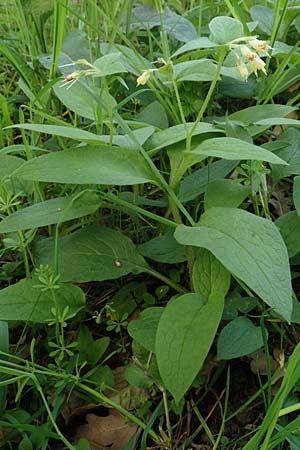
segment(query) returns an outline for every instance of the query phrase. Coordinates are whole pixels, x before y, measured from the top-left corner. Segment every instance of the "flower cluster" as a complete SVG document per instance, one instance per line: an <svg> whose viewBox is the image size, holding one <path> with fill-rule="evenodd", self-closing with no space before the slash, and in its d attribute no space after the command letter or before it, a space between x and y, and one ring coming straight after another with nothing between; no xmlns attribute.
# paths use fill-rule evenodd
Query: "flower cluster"
<svg viewBox="0 0 300 450"><path fill-rule="evenodd" d="M259 55L266 56L271 48L265 41L259 40L255 38L250 38L252 39L247 40L247 44L240 44L232 43L231 47L237 59L237 67L241 76L246 80L251 73L254 73L257 77L257 73L260 69L266 75L265 63Z"/></svg>

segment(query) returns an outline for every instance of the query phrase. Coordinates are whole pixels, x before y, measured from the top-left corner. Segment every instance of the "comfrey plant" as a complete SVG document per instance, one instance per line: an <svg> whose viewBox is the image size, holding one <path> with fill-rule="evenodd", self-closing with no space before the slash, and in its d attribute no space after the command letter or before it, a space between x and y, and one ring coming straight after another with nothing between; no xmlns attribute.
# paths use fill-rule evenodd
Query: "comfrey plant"
<svg viewBox="0 0 300 450"><path fill-rule="evenodd" d="M34 200L34 205L21 208L17 202L11 202L8 216L0 223L0 233L18 233L20 240L19 249L26 263L27 278L0 291L7 306L10 299L20 298L24 305L17 312L7 309L1 314L8 320L26 320L55 324L57 333L52 355L64 367L66 355L71 357L75 349L64 342L66 323L85 307L84 283L97 282L144 274L168 286L172 295L168 303L158 300L128 324L128 332L133 340L133 357L139 360L139 367L162 392L168 434L162 433L163 438L152 432L151 436L166 448L172 448L172 432L169 419L168 402L171 394L178 405L196 378L214 341L221 319L230 316L233 320L222 329L217 342L217 357L224 360L248 354L263 346L265 337L246 314L254 308L280 321L293 321L293 304L289 256L291 252L283 238L289 226L282 222L276 226L268 210L268 187L265 176L272 170L278 180L289 174L285 154L275 153L271 145L259 146L253 142L275 124L285 124L286 115L296 108L278 104L255 106L214 119L212 105L217 102L216 89L225 77L236 85L249 86L244 82L252 74L266 73L266 65L262 58L271 50L270 45L254 36L245 37L243 23L228 17L216 17L209 24L210 36L193 39L171 52L166 42L166 32L161 32L162 44L157 66L128 46L100 44L101 56L91 63L81 59L73 63L84 68L75 70L53 86L54 93L74 116L74 125L30 123L16 125L22 130L59 136L60 151L41 152L35 141L31 152L27 141L28 160L19 162L12 175L26 182L25 186ZM48 278L47 290L36 288L36 280L31 279L30 266L49 265L53 279ZM199 91L200 101L194 117L185 114L183 91L191 86ZM148 103L142 112L128 112L127 105L142 94ZM125 309L114 324L123 332L132 311ZM136 231L121 232L119 224L123 216L134 221ZM41 227L49 234L27 238L26 230ZM168 267L182 265L186 270L175 279ZM146 430L146 425L131 414L126 415ZM76 125L77 115L84 118L84 130ZM145 230L157 230L158 235L147 237ZM129 236L138 236L141 245L136 246ZM59 290L50 284L59 277ZM227 304L229 290L231 308ZM234 177L227 177L235 168ZM138 302L130 298L135 308ZM31 240L36 240L32 250ZM160 270L162 264L169 266Z"/></svg>

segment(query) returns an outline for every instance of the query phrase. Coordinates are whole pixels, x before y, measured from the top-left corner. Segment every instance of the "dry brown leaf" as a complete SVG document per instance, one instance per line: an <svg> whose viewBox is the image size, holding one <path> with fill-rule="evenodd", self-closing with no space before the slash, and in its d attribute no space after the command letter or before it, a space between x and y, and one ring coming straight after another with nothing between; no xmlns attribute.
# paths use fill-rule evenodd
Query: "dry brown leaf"
<svg viewBox="0 0 300 450"><path fill-rule="evenodd" d="M300 85L300 83L296 83L294 84L287 89L287 92L291 93L299 89Z"/></svg>
<svg viewBox="0 0 300 450"><path fill-rule="evenodd" d="M88 414L86 418L88 423L79 427L76 434L76 444L81 439L85 439L88 441L91 450L102 450L104 448L109 446L111 450L123 450L130 439L137 431L137 426L126 422L125 418L115 410L109 410L109 415L104 417L99 416L92 414Z"/></svg>
<svg viewBox="0 0 300 450"><path fill-rule="evenodd" d="M279 125L281 126L277 125L278 126L274 126L273 133L274 131L275 136L279 136L283 131L284 130L288 128L288 125L283 125L285 126ZM286 118L293 119L297 120L298 119L298 115L297 111L293 111L289 113L284 117Z"/></svg>
<svg viewBox="0 0 300 450"><path fill-rule="evenodd" d="M262 375L267 375L267 365L265 352L261 349L256 352L251 354L250 357L251 357L251 361L250 365L252 373ZM273 374L278 369L279 365L273 358L270 354L270 361L271 373Z"/></svg>
<svg viewBox="0 0 300 450"><path fill-rule="evenodd" d="M124 377L124 371L125 367L118 367L113 370L113 372L115 383L114 389L105 393L107 397L124 408L128 410L138 409L149 397L149 391L145 389L138 388L134 386L128 384Z"/></svg>

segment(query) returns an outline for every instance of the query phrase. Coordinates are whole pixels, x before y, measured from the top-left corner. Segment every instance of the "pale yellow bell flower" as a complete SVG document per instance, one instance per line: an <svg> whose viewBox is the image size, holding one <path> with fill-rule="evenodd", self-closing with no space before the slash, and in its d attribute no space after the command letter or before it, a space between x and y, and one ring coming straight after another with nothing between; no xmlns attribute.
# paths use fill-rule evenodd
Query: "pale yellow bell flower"
<svg viewBox="0 0 300 450"><path fill-rule="evenodd" d="M265 41L256 39L254 39L249 41L249 45L253 48L259 53L263 53L267 52L272 49L271 48Z"/></svg>
<svg viewBox="0 0 300 450"><path fill-rule="evenodd" d="M137 86L144 85L147 83L150 78L151 74L150 70L145 70L137 79Z"/></svg>
<svg viewBox="0 0 300 450"><path fill-rule="evenodd" d="M257 55L254 56L256 57L252 60L249 60L249 63L251 71L252 72L257 76L257 71L260 70L266 75L265 62Z"/></svg>

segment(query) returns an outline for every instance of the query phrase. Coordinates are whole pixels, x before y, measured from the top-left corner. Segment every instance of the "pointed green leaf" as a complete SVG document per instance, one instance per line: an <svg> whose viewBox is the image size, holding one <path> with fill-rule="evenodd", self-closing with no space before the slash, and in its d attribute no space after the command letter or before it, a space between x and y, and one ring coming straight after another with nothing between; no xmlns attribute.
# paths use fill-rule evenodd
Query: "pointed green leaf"
<svg viewBox="0 0 300 450"><path fill-rule="evenodd" d="M177 402L182 398L194 380L197 374L201 368L211 346L222 315L224 299L220 295L211 296L207 303L200 294L191 293L176 298L170 302L165 309L160 319L156 337L156 355L160 374L165 386L171 393Z"/></svg>
<svg viewBox="0 0 300 450"><path fill-rule="evenodd" d="M96 211L100 204L98 196L93 191L82 191L80 195L69 197L60 197L55 199L51 199L44 202L35 204L26 208L19 210L1 221L0 226L0 233L14 232L20 230L24 230L32 228L36 228L53 224L59 223L77 218L90 214Z"/></svg>
<svg viewBox="0 0 300 450"><path fill-rule="evenodd" d="M154 181L154 176L142 156L135 151L123 148L118 148L106 146L97 146L93 147L83 147L52 153L35 158L27 162L14 173L25 179L36 181L40 181L77 184L91 184L124 185L137 184Z"/></svg>
<svg viewBox="0 0 300 450"><path fill-rule="evenodd" d="M77 128L71 126L67 126L42 124L27 123L25 124L19 124L13 125L6 128L17 128L29 130L47 134L60 136L92 144L93 143L104 143L103 139L99 136L93 133Z"/></svg>
<svg viewBox="0 0 300 450"><path fill-rule="evenodd" d="M220 137L206 140L190 152L185 153L201 155L208 157L217 157L232 160L260 160L276 164L287 165L287 163L274 154L263 148L235 138L227 137Z"/></svg>
<svg viewBox="0 0 300 450"><path fill-rule="evenodd" d="M275 224L268 220L256 216L243 210L219 207L210 209L201 216L200 225L196 227L178 226L174 235L175 239L182 244L206 248L212 252L228 270L244 282L260 297L287 321L291 321L292 307L292 298L291 277L287 250L283 240Z"/></svg>

